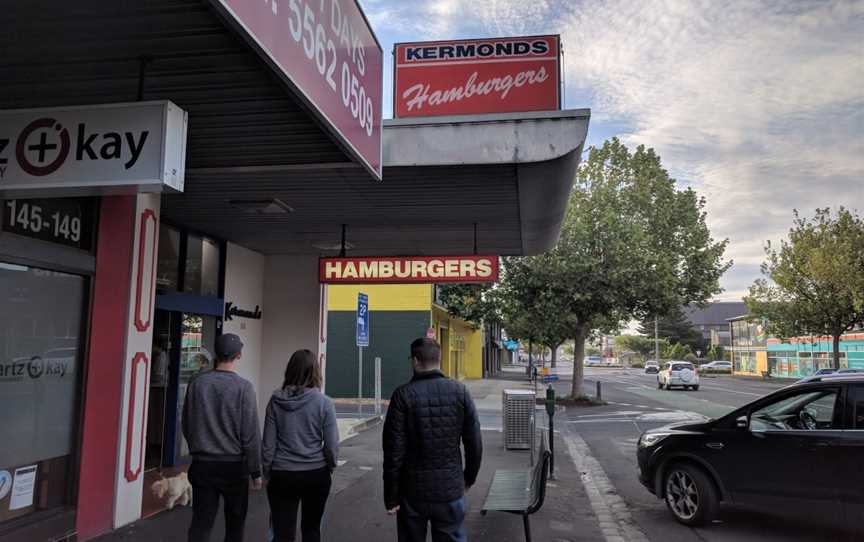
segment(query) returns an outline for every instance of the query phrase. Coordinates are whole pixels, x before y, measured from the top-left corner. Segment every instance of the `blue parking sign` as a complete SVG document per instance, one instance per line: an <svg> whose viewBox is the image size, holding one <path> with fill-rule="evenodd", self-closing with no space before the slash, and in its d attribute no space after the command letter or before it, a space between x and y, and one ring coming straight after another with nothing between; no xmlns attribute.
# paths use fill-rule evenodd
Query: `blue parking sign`
<svg viewBox="0 0 864 542"><path fill-rule="evenodd" d="M369 347L369 322L368 299L368 295L364 293L358 293L356 338L356 343L358 347Z"/></svg>

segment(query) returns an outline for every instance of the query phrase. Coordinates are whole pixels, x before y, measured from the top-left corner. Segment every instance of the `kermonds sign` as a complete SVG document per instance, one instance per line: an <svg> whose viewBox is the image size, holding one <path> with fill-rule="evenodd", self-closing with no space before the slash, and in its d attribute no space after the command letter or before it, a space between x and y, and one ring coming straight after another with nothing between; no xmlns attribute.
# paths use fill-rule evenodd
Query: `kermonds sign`
<svg viewBox="0 0 864 542"><path fill-rule="evenodd" d="M559 36L546 36L408 43L396 44L394 48L394 117L409 117L551 110L560 109L560 53Z"/></svg>
<svg viewBox="0 0 864 542"><path fill-rule="evenodd" d="M131 188L137 191L161 191L166 187L179 191L183 191L187 119L185 111L169 101L157 101L54 108L0 111L0 194L19 195L23 192L51 191L52 196L106 192L122 188Z"/></svg>
<svg viewBox="0 0 864 542"><path fill-rule="evenodd" d="M438 257L376 257L354 258L321 258L319 265L320 283L391 283L496 282L499 276L499 260L497 256L442 256Z"/></svg>

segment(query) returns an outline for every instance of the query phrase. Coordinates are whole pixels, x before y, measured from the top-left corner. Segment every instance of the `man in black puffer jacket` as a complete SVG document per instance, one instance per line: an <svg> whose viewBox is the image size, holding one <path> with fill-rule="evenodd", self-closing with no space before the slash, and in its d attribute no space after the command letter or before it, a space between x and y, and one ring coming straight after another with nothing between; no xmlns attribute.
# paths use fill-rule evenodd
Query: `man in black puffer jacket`
<svg viewBox="0 0 864 542"><path fill-rule="evenodd" d="M391 397L383 432L384 468L384 499L388 513L397 515L399 542L426 542L427 525L431 524L433 542L463 542L468 539L463 525L466 508L464 492L474 484L480 468L482 453L482 441L478 416L473 400L464 385L445 376L440 369L441 348L435 340L422 338L411 343L411 360L414 371L412 380L396 389ZM465 450L465 465L463 470L460 440Z"/></svg>

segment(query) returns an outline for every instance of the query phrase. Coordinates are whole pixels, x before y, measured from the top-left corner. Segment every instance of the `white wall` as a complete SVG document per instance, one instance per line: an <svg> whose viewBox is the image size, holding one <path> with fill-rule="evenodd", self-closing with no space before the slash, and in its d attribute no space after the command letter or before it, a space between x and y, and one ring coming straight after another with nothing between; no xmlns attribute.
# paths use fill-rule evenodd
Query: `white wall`
<svg viewBox="0 0 864 542"><path fill-rule="evenodd" d="M225 303L232 303L239 309L253 311L257 305L262 312L262 319L259 320L235 316L232 320L223 320L223 333L236 333L244 344L243 355L237 366L237 374L252 382L258 396L269 391L262 392L259 381L261 370L264 321L268 316L269 307L265 307L264 296L264 277L265 257L258 253L228 242L227 248L225 278Z"/></svg>
<svg viewBox="0 0 864 542"><path fill-rule="evenodd" d="M259 379L259 415L263 418L264 411L272 391L281 386L285 368L293 352L299 349L308 349L314 352L318 350L321 339L319 332L321 290L318 279L318 257L314 255L266 256L264 260L264 289L266 293L267 309L263 319L263 353Z"/></svg>

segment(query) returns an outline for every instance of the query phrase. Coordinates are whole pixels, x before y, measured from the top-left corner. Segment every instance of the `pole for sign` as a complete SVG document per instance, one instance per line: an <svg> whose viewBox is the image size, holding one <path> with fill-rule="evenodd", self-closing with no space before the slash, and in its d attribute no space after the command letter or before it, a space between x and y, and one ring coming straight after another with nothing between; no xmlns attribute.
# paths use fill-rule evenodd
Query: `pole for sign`
<svg viewBox="0 0 864 542"><path fill-rule="evenodd" d="M363 384L363 347L359 345L358 350L358 368L359 366L358 375L358 413L362 413Z"/></svg>
<svg viewBox="0 0 864 542"><path fill-rule="evenodd" d="M381 358L376 356L375 361L375 415L380 417L381 411L382 388L381 385Z"/></svg>

